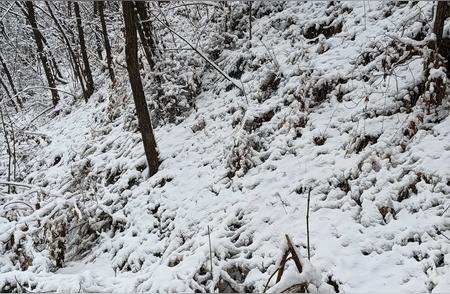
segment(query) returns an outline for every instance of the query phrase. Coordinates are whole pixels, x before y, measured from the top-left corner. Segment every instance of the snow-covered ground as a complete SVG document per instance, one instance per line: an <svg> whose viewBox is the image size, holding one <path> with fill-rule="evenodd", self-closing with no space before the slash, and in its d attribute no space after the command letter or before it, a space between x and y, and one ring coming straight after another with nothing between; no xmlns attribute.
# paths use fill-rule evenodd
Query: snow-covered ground
<svg viewBox="0 0 450 294"><path fill-rule="evenodd" d="M6 291L15 284L18 290L46 291L122 292L263 291L267 281L277 267L286 247L285 234L291 236L310 273L299 278L293 261L287 262L286 279L302 278L311 283L310 290L349 292L389 291L444 292L450 288L450 209L446 210L450 204L450 122L447 97L440 107L430 109L420 100L409 108L407 98L422 79L424 57L414 52L408 57L405 44L394 39L415 36L422 19L431 19L433 2L401 3L369 2L289 2L283 5L253 4L260 12L253 21L251 43L246 34L222 51L216 62L229 74L236 70L242 73L232 75L245 86L245 96L210 67L201 71L202 88L195 100L195 108L181 123L160 125L154 130L162 162L158 174L148 179L140 133L136 132L131 94L124 71L119 69L119 82L113 87L103 73L97 72L97 91L87 104L68 96L61 102L59 115L39 117L37 132L46 136L27 158L24 181L46 191L18 194L34 207L38 203L42 208L16 218L5 206L11 198L3 198L0 222L0 290ZM39 216L50 218L59 215L55 226L66 226L64 265L55 271L51 250L61 237L47 235L52 230L35 225ZM310 219L311 267L306 263L306 226L307 194L311 187ZM24 262L13 259L15 255L28 256L33 260L24 271ZM212 257L212 277L210 271L210 253Z"/></svg>

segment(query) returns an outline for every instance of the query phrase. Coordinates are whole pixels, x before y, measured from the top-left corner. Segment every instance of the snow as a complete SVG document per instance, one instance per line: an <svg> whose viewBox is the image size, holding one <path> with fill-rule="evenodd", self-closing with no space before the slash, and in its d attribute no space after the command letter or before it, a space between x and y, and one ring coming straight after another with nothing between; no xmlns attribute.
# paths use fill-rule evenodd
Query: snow
<svg viewBox="0 0 450 294"><path fill-rule="evenodd" d="M385 48L392 40L388 32L402 38L417 31L417 26L411 26L401 35L398 29L412 16L431 17L432 3L419 2L416 6L369 1L365 17L363 2L344 2L333 6L324 2L288 2L278 11L254 20L251 47L246 42L247 36L237 39L234 47L223 51L216 62L229 76L237 54L245 55L244 73L240 79L246 90L246 98L238 89L224 90L229 83L214 69L202 68L202 90L195 100L195 109L177 124L161 124L154 129L162 163L158 174L148 179L140 133L136 131L133 105L125 71L117 68L119 80L114 89L106 80L106 73L95 73L104 80L87 104L67 96L61 100L64 113L40 117L36 130L50 139L36 147L27 159L24 182L43 188L40 194L21 188L20 198L35 207L36 203L75 230L65 238L67 248L64 266L56 270L47 248L40 252L20 228L45 214L38 210L13 220L7 218L7 197L3 198L0 222L0 289L17 281L24 287L36 292L125 292L262 291L271 274L277 269L285 244L285 233L291 237L306 265L301 274L290 260L281 282L271 288L270 292L280 292L295 283L310 282L309 291L334 291L327 281L330 276L338 285L340 292L402 291L441 292L450 288L449 237L450 210L444 211L450 203L450 119L448 115L448 98L437 112L445 114L437 121L433 115L426 116L420 101L408 113L400 100L421 80L423 57L419 55L407 65L395 67L395 75L383 76L381 61L387 54ZM11 233L25 241L34 265L23 271L5 245ZM327 38L320 36L317 43L308 41L301 33L311 24L322 24L330 21L343 23L342 31ZM306 260L306 229L307 191L312 187L310 214L311 263ZM281 81L274 89L260 90L269 72L275 72ZM403 134L413 120L419 128L411 138ZM331 86L323 99L314 91L325 85ZM366 51L372 54L367 65L357 62ZM213 271L211 277L208 226L211 240ZM232 176L228 176L233 159L239 160ZM389 8L393 13L385 18L382 12ZM82 230L86 221L92 232ZM398 59L403 55L394 50L393 56ZM430 75L446 75L437 70ZM75 245L81 235L84 243ZM332 16L345 10L345 15ZM315 143L323 137L323 144Z"/></svg>

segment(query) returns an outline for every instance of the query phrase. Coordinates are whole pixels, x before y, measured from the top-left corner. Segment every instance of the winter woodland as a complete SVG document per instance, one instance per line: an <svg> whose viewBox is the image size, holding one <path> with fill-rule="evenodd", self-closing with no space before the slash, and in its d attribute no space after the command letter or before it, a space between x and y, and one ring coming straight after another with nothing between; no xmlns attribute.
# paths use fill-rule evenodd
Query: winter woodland
<svg viewBox="0 0 450 294"><path fill-rule="evenodd" d="M0 292L333 292L448 292L450 288L450 122L449 109L450 3L439 1L190 1L0 1Z"/></svg>

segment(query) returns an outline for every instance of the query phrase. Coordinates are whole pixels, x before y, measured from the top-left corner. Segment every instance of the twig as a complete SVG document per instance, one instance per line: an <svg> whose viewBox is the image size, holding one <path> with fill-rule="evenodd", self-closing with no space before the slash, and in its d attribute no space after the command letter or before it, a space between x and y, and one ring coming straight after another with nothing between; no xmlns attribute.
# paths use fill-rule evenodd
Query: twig
<svg viewBox="0 0 450 294"><path fill-rule="evenodd" d="M283 255L279 266L275 271L269 278L264 288L263 293L265 293L267 289L268 285L270 281L276 273L278 273L276 281L276 283L280 282L281 279L284 272L284 269L287 261L293 259L300 274L301 272L302 274L302 265L293 244L290 239L288 235L286 234L285 236L287 240L288 247L284 253ZM288 258L289 253L291 253L291 257Z"/></svg>
<svg viewBox="0 0 450 294"><path fill-rule="evenodd" d="M434 226L434 227L436 231L437 235L441 235L445 238L450 241L450 238L448 237L444 234L442 232L437 226Z"/></svg>
<svg viewBox="0 0 450 294"><path fill-rule="evenodd" d="M209 243L210 259L210 266L211 276L211 280L213 277L213 270L212 253L211 241L210 232L210 228L208 224L208 235Z"/></svg>
<svg viewBox="0 0 450 294"><path fill-rule="evenodd" d="M277 284L280 281L283 274L285 265L287 261L287 257L290 251L289 252L289 247L285 252L280 263L279 269L276 281Z"/></svg>
<svg viewBox="0 0 450 294"><path fill-rule="evenodd" d="M299 256L298 256L294 246L290 239L288 235L286 234L285 236L287 240L288 246L291 252L292 256L293 259L300 274L301 272L302 274L302 269L303 267L300 261L300 260Z"/></svg>
<svg viewBox="0 0 450 294"><path fill-rule="evenodd" d="M448 207L443 211L443 214L445 214L445 213L450 207L450 205L446 206Z"/></svg>
<svg viewBox="0 0 450 294"><path fill-rule="evenodd" d="M441 232L440 234L448 240L450 241L450 238L446 236L446 235Z"/></svg>
<svg viewBox="0 0 450 294"><path fill-rule="evenodd" d="M31 189L35 188L39 188L40 187L35 187L35 186L23 183L18 182L4 181L0 181L0 185L7 185L18 186L27 188Z"/></svg>
<svg viewBox="0 0 450 294"><path fill-rule="evenodd" d="M286 204L285 203L281 197L281 195L277 192L277 193L274 195L279 197L277 198L279 198L284 210L287 216L288 213L286 208Z"/></svg>
<svg viewBox="0 0 450 294"><path fill-rule="evenodd" d="M0 180L0 185L14 186L28 188L26 189L30 189L34 192L38 192L45 193L47 197L71 197L76 195L78 194L67 194L66 196L58 192L49 190L42 187L32 185L21 182L3 181Z"/></svg>
<svg viewBox="0 0 450 294"><path fill-rule="evenodd" d="M368 29L367 28L367 19L366 8L365 1L363 1L364 15L364 30Z"/></svg>
<svg viewBox="0 0 450 294"><path fill-rule="evenodd" d="M268 285L270 281L273 277L280 269L279 266L269 278L266 284L265 285L263 292L264 293L266 292Z"/></svg>
<svg viewBox="0 0 450 294"><path fill-rule="evenodd" d="M310 198L311 190L312 188L310 187L308 192L307 203L307 212L306 216L307 232L307 246L308 256L308 260L310 260L310 235L309 224L309 220L310 202Z"/></svg>
<svg viewBox="0 0 450 294"><path fill-rule="evenodd" d="M29 204L22 201L13 201L11 202L10 202L4 205L3 208L4 209L8 206L14 204L22 204L28 207L32 210L34 211L34 208L30 205Z"/></svg>
<svg viewBox="0 0 450 294"><path fill-rule="evenodd" d="M15 280L17 284L24 293L29 293L30 291L29 292L26 288L25 289L19 281L18 281L16 276L14 276Z"/></svg>
<svg viewBox="0 0 450 294"><path fill-rule="evenodd" d="M269 278L265 285L263 292L264 294L266 291L269 283L276 273L280 271L281 265L280 265ZM292 259L292 257L290 257L286 259L285 264L288 261ZM289 250L288 250L285 252L289 253Z"/></svg>
<svg viewBox="0 0 450 294"><path fill-rule="evenodd" d="M250 0L249 5L249 29L248 27L249 31L249 37L250 45L251 47L252 33L252 3Z"/></svg>

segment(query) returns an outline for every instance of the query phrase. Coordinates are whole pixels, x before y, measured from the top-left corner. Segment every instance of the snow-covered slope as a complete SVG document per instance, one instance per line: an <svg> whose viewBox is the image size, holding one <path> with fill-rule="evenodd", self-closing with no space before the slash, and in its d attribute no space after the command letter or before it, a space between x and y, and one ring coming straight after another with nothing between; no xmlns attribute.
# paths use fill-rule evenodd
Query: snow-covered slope
<svg viewBox="0 0 450 294"><path fill-rule="evenodd" d="M420 97L414 101L414 93L422 80L424 56L407 48L406 37L415 38L420 30L429 35L429 28L420 26L423 19L431 19L433 2L403 3L368 2L255 3L251 43L247 35L230 37L214 62L245 86L245 95L207 66L197 73L202 82L200 93L195 99L195 108L178 124L161 124L154 130L162 161L159 173L150 178L146 177L146 163L140 136L137 131L126 73L118 67L120 79L113 87L103 73L97 72L97 91L87 104L69 97L62 101L59 114L39 118L38 132L46 136L27 160L24 181L39 192L17 194L34 207L39 203L40 209L17 216L4 206L11 198L2 199L0 275L0 290L64 291L121 292L263 291L267 281L277 267L285 247L285 233L298 245L300 255L306 260L306 218L308 192L311 187L310 222L311 263L316 272L305 278L318 287L309 290L349 292L389 291L442 292L450 288L450 210L445 210L450 204L450 119L448 115L448 97L440 107L431 107ZM235 22L245 28L246 17L235 11ZM37 218L57 220L49 227L38 224ZM289 260L286 276L293 275L296 266ZM63 252L63 267L54 267ZM62 228L65 234L51 235ZM210 273L210 253L212 257L212 277Z"/></svg>

